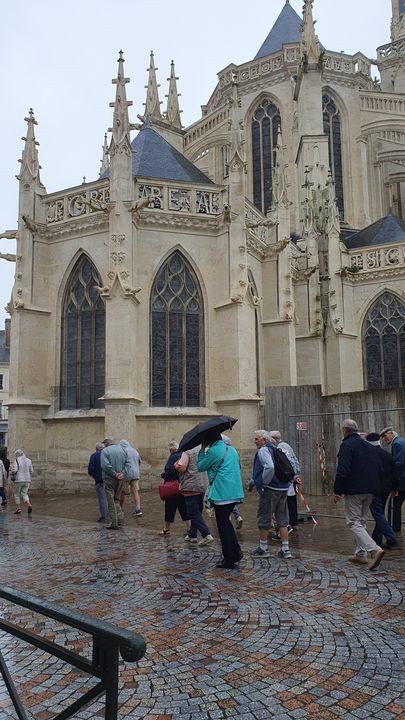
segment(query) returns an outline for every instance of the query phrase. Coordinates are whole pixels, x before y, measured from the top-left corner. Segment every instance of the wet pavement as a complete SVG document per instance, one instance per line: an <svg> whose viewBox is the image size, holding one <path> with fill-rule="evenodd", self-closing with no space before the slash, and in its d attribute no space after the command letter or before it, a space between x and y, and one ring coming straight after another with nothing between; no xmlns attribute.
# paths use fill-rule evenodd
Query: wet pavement
<svg viewBox="0 0 405 720"><path fill-rule="evenodd" d="M109 531L95 521L97 517L95 496L32 497L34 508L33 516L14 516L12 506L0 515L0 582L143 634L148 645L147 653L137 666L121 662L119 718L154 720L251 720L316 718L320 720L375 718L379 720L405 719L405 587L403 546L386 554L377 571L351 565L346 557L352 550L352 538L342 519L342 506L333 506L328 498L308 498L318 513L318 527L306 521L290 536L293 559L287 561L277 558L278 543L272 542L270 559L251 559L248 552L257 545L254 495L249 495L243 507L244 526L239 535L245 555L237 571L217 570L214 563L220 556L218 541L203 548L185 545L182 524L178 519L169 537L159 537L164 507L154 491L143 493L143 518L133 518L128 504L124 530ZM31 718L50 720L92 684L83 674L18 640L0 633L0 646ZM0 613L77 651L89 652L88 637L0 600ZM0 679L0 720L17 717ZM101 701L74 715L79 719L104 717Z"/></svg>

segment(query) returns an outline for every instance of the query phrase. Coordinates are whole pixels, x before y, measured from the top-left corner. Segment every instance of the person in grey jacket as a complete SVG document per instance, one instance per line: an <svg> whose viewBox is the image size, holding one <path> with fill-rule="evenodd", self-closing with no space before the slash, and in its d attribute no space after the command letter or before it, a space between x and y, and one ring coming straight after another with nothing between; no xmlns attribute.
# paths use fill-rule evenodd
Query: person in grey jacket
<svg viewBox="0 0 405 720"><path fill-rule="evenodd" d="M402 506L405 500L405 438L400 436L394 431L393 427L385 427L380 434L380 438L388 445L395 464L396 474L398 482L397 494L393 499L393 516L392 525L394 532L401 532L401 514Z"/></svg>
<svg viewBox="0 0 405 720"><path fill-rule="evenodd" d="M125 450L119 445L117 445L111 437L106 437L103 442L104 448L101 452L101 465L109 515L111 522L106 528L111 529L116 529L124 525L124 515L120 505L120 495L125 476L129 474L131 466L129 458Z"/></svg>
<svg viewBox="0 0 405 720"><path fill-rule="evenodd" d="M183 452L174 467L180 474L180 491L184 497L186 506L187 517L190 522L190 527L184 540L196 545L197 541L197 532L200 532L202 539L198 542L199 546L204 546L210 544L214 539L202 515L204 494L208 486L208 478L205 472L198 472L197 467L197 462L199 447Z"/></svg>
<svg viewBox="0 0 405 720"><path fill-rule="evenodd" d="M342 441L338 455L338 460L334 488L334 502L338 503L344 495L346 523L353 533L355 538L355 553L348 558L350 562L367 565L367 555L369 552L371 559L368 569L373 570L379 565L384 554L384 550L373 540L367 531L366 526L367 517L373 496L381 493L381 485L380 468L374 447L359 436L357 423L351 419L345 419L342 424Z"/></svg>

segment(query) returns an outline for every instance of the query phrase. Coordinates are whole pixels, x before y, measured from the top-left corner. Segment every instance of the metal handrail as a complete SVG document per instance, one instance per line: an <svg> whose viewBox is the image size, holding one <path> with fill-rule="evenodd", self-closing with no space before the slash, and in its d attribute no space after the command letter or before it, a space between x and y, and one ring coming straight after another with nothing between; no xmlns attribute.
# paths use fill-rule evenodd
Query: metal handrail
<svg viewBox="0 0 405 720"><path fill-rule="evenodd" d="M4 586L0 586L0 598L75 628L93 636L92 661L68 649L19 626L0 618L0 629L42 650L101 680L80 698L56 716L53 720L67 720L80 709L91 703L105 693L105 720L117 720L118 712L119 653L125 662L138 662L146 653L146 644L143 637L127 630L118 628L109 622L95 619L77 612L64 609L55 604L37 598L27 593ZM3 656L0 651L0 670L19 719L28 720L27 716L7 667Z"/></svg>

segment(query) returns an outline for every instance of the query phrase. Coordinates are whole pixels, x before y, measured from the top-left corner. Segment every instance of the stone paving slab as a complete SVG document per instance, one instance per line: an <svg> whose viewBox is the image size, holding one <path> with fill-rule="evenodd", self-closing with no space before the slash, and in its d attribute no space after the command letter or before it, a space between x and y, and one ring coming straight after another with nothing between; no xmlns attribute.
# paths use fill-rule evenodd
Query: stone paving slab
<svg viewBox="0 0 405 720"><path fill-rule="evenodd" d="M120 718L151 720L251 720L316 718L320 720L405 719L405 658L404 553L392 552L375 573L349 564L344 556L295 547L293 560L283 561L276 557L276 544L269 559L251 559L247 553L255 544L243 542L245 557L238 572L216 570L219 544L202 548L186 546L179 533L163 538L139 524L130 523L121 531L112 532L90 522L39 515L14 517L11 510L0 515L0 564L1 582L59 604L109 621L143 634L148 644L147 656L136 666L121 663ZM32 718L49 720L94 682L43 652L0 632L0 648ZM88 636L0 600L0 614L75 650L90 652ZM16 717L4 686L0 680L0 719L10 720ZM75 715L79 719L104 717L100 701Z"/></svg>

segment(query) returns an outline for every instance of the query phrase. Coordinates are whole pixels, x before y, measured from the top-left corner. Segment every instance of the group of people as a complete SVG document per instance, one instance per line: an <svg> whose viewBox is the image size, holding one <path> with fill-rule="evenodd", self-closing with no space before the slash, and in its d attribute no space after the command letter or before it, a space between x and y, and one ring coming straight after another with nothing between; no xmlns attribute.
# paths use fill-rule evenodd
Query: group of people
<svg viewBox="0 0 405 720"><path fill-rule="evenodd" d="M214 430L205 436L205 441L201 447L179 453L177 444L173 441L169 444L170 455L162 475L164 482L179 480L179 494L165 501L165 520L161 535L168 535L177 510L187 527L184 541L201 546L210 545L214 540L203 514L204 505L214 511L223 557L217 562L217 567L223 569L235 569L243 556L231 517L235 517L236 529L240 528L243 520L237 507L244 499L244 493L239 456L227 437ZM259 547L252 552L253 557L269 557L268 538L272 529L278 533L277 537L281 540L280 558L291 558L288 540L289 530L298 523L295 489L301 483L299 462L292 448L282 441L280 431L257 430L253 436L257 450L254 458L252 474L248 486L250 490L255 486L259 496L257 518L259 533ZM286 454L291 470L289 479L276 477L275 468L275 455L277 448Z"/></svg>
<svg viewBox="0 0 405 720"><path fill-rule="evenodd" d="M97 522L108 523L105 527L109 529L117 529L123 526L124 522L123 508L126 495L130 494L134 505L133 516L142 517L141 503L139 489L139 484L141 460L139 452L130 445L129 441L123 439L117 444L112 437L108 436L101 442L96 442L95 451L90 457L88 464L88 473L94 480L100 515Z"/></svg>
<svg viewBox="0 0 405 720"><path fill-rule="evenodd" d="M386 427L379 433L370 433L363 439L360 434L357 423L351 419L345 419L342 425L342 441L339 451L334 490L334 503L339 502L344 497L346 522L355 537L355 553L349 557L350 562L366 565L373 571L380 563L386 550L396 546L397 542L395 533L401 531L401 515L402 505L405 499L405 439L399 436L392 427ZM369 510L374 518L375 527L371 537L366 528L366 522ZM391 526L385 516L385 506L390 496L393 509ZM390 452L381 447L381 441L387 445ZM383 546L383 537L387 540Z"/></svg>
<svg viewBox="0 0 405 720"><path fill-rule="evenodd" d="M16 508L14 514L21 515L21 505L24 504L27 508L27 512L30 516L33 508L28 494L33 472L33 466L31 460L27 457L22 449L17 449L14 453L14 459L12 463L5 456L3 460L0 459L0 492L1 502L0 509L2 510L7 504L6 486L8 477L10 477L15 504Z"/></svg>

